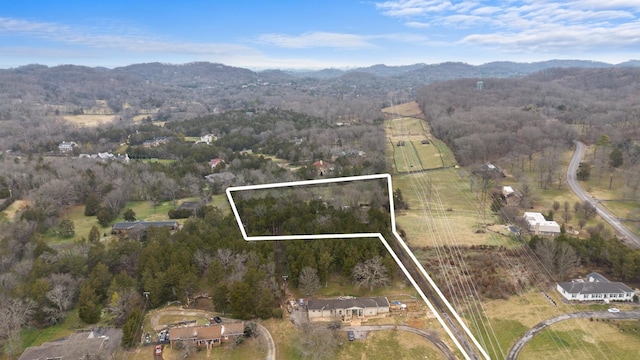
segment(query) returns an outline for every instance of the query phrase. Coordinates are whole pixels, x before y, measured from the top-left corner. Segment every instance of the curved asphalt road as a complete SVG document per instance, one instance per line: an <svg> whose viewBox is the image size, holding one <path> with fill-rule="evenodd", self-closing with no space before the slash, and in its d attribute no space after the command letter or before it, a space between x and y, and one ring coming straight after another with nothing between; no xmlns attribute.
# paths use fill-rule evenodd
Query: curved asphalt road
<svg viewBox="0 0 640 360"><path fill-rule="evenodd" d="M584 155L586 148L583 142L577 141L573 141L576 145L576 149L572 157L568 167L566 177L568 185L581 200L590 202L596 209L598 215L612 226L617 232L621 236L621 240L625 241L636 248L640 248L640 237L631 231L619 221L620 220L605 208L599 204L599 202L587 193L579 184L576 178L576 173L579 165Z"/></svg>
<svg viewBox="0 0 640 360"><path fill-rule="evenodd" d="M361 332L393 330L398 330L410 332L419 335L433 343L448 360L455 360L457 359L453 353L447 345L434 333L427 332L419 329L404 325L374 325L370 326L353 326L343 327L342 330L347 331L354 331L357 340Z"/></svg>
<svg viewBox="0 0 640 360"><path fill-rule="evenodd" d="M618 320L623 319L640 319L640 311L625 311L617 313L610 313L606 311L600 311L596 312L578 312L560 315L543 321L536 325L528 331L519 339L515 343L510 350L507 356L506 360L515 360L526 343L532 339L534 335L551 325L558 322L571 319L584 318L614 319Z"/></svg>

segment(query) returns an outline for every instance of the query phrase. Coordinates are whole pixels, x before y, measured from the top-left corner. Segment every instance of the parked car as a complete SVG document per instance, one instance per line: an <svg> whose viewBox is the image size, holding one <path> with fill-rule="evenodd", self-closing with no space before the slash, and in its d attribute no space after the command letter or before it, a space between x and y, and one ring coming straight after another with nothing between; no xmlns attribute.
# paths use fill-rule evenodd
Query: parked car
<svg viewBox="0 0 640 360"><path fill-rule="evenodd" d="M162 353L162 345L159 344L155 346L155 350L154 351L155 355L161 355Z"/></svg>
<svg viewBox="0 0 640 360"><path fill-rule="evenodd" d="M620 310L616 308L609 308L608 311L612 313L616 313L620 312Z"/></svg>
<svg viewBox="0 0 640 360"><path fill-rule="evenodd" d="M351 331L348 331L348 337L349 341L353 341L355 340L355 336L353 331L349 330Z"/></svg>

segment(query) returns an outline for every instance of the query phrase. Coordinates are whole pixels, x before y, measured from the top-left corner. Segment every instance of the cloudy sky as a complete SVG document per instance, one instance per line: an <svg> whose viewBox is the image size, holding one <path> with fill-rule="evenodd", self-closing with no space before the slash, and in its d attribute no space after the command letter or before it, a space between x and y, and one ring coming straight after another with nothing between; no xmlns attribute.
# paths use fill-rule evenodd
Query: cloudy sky
<svg viewBox="0 0 640 360"><path fill-rule="evenodd" d="M52 66L66 64L112 67L145 62L185 63L196 61L207 61L254 69L277 68L346 68L378 64L397 65L459 61L475 65L500 60L527 62L555 59L579 59L617 63L640 58L640 0L461 0L393 0L387 1L365 0L126 0L93 1L89 0L5 0L0 8L0 69L36 63Z"/></svg>

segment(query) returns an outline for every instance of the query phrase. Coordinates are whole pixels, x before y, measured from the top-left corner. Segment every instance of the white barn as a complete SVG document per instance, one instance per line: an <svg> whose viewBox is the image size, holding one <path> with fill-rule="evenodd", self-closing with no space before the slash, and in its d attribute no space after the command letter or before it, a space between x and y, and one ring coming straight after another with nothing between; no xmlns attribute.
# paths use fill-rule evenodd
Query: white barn
<svg viewBox="0 0 640 360"><path fill-rule="evenodd" d="M554 221L547 221L541 213L531 212L524 212L524 219L528 224L530 231L536 235L547 236L558 236L560 233L560 227L558 223Z"/></svg>
<svg viewBox="0 0 640 360"><path fill-rule="evenodd" d="M557 283L557 289L567 300L580 301L633 301L634 291L628 286L621 282L612 282L597 272L592 272L584 279L579 279L568 282L563 282Z"/></svg>
<svg viewBox="0 0 640 360"><path fill-rule="evenodd" d="M386 316L390 310L390 305L387 297L372 297L368 298L356 298L307 300L307 305L308 315L310 321L329 321L336 320L349 321L353 319L360 319L380 317Z"/></svg>

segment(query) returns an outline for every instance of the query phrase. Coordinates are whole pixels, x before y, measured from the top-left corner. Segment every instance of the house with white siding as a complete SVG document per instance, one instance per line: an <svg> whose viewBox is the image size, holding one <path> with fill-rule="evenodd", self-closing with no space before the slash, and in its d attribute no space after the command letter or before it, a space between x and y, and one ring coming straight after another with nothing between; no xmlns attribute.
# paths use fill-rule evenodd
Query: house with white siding
<svg viewBox="0 0 640 360"><path fill-rule="evenodd" d="M390 310L390 303L386 297L366 297L360 298L344 297L346 298L328 299L308 300L307 303L308 316L310 321L331 321L335 320L350 321L356 319L363 320L369 318L373 318L384 317L388 315Z"/></svg>
<svg viewBox="0 0 640 360"><path fill-rule="evenodd" d="M557 283L557 289L567 300L576 301L602 301L606 302L613 301L633 301L634 290L622 282L612 282L597 272L592 272L584 279L576 279L569 282L561 282Z"/></svg>
<svg viewBox="0 0 640 360"><path fill-rule="evenodd" d="M524 219L528 224L529 229L533 234L543 236L550 236L554 237L559 235L561 231L560 227L558 223L554 221L547 221L541 213L531 212L524 212Z"/></svg>

